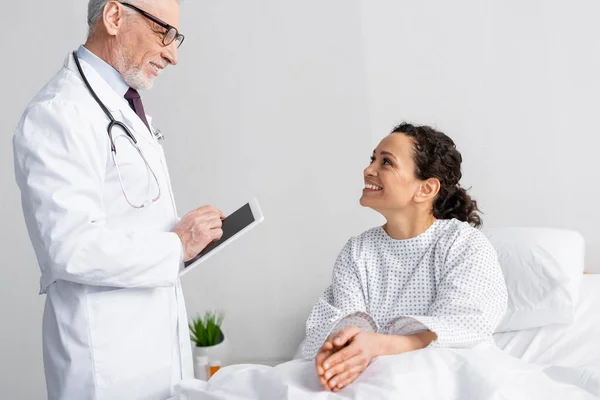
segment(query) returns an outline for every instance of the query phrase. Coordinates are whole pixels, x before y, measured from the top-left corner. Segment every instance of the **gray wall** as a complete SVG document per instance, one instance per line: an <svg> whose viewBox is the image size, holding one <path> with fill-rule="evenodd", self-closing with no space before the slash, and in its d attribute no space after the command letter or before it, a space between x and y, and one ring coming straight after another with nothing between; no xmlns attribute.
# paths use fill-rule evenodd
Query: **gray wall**
<svg viewBox="0 0 600 400"><path fill-rule="evenodd" d="M6 24L4 28L6 34L0 44L0 53L4 56L0 68L3 79L0 118L0 180L2 187L0 198L0 220L2 224L0 239L2 254L2 288L0 292L0 396L4 398L33 399L45 399L45 385L42 361L41 332L41 317L45 297L38 296L39 288L39 269L26 231L20 204L19 192L15 182L12 152L12 136L23 109L35 94L60 68L68 51L75 48L85 36L85 14L87 5L84 1L62 0L49 2L4 2L2 6L2 17Z"/></svg>
<svg viewBox="0 0 600 400"><path fill-rule="evenodd" d="M600 3L594 0L559 1L537 0L517 1L477 0L403 2L395 0L361 1L368 83L371 132L383 132L400 117L436 125L455 139L464 159L464 183L480 202L486 226L520 225L560 227L579 230L587 241L587 270L600 272L600 234L595 227L600 217L598 205L600 175L598 121L600 82L600 26L594 19L600 12Z"/></svg>
<svg viewBox="0 0 600 400"><path fill-rule="evenodd" d="M164 141L180 213L207 202L231 211L252 195L258 198L266 218L263 224L201 267L185 276L183 283L190 314L208 308L220 308L226 311L225 327L234 360L242 361L290 358L303 333L303 324L309 310L329 278L333 261L349 236L358 233L375 222L375 213L360 208L358 201L362 188L362 172L371 151L360 30L360 19L355 2L343 0L302 2L271 0L256 2L233 2L185 3L183 22L188 36L182 48L180 65L170 71L149 98L149 110L161 110L155 124L169 129Z"/></svg>
<svg viewBox="0 0 600 400"><path fill-rule="evenodd" d="M595 93L599 93L600 29L593 21L599 7L594 1L456 1L401 2L390 0L226 1L208 0L182 2L182 29L187 39L180 52L180 65L165 72L152 91L142 94L148 111L168 138L164 142L180 214L207 202L230 212L251 196L257 196L265 214L265 223L185 277L184 289L190 315L215 307L226 312L225 328L234 361L263 361L289 358L301 339L304 320L315 298L327 284L334 259L348 237L380 222L379 217L358 205L364 167L375 144L401 118L436 125L454 137L465 158L465 183L481 202L487 225L554 225L581 230L588 243L588 265L600 273L600 235L595 230L598 171L595 152L600 140L595 133ZM0 177L5 188L0 199L4 284L0 296L0 386L3 396L24 399L42 399L45 393L41 352L41 316L44 298L37 296L39 273L25 228L13 175L11 137L22 110L40 87L60 68L66 54L85 40L85 1L61 0L50 2L9 2L2 7L8 17L4 32L20 32L1 43L5 95L1 115Z"/></svg>

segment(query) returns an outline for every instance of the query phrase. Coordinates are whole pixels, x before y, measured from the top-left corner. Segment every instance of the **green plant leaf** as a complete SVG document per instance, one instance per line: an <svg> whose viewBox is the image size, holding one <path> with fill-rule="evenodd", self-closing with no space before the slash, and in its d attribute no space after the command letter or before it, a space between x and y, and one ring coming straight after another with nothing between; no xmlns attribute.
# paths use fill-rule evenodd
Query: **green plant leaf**
<svg viewBox="0 0 600 400"><path fill-rule="evenodd" d="M224 314L210 311L207 311L203 317L196 316L189 325L191 340L199 347L204 347L216 345L222 333L221 328L220 328L224 319Z"/></svg>

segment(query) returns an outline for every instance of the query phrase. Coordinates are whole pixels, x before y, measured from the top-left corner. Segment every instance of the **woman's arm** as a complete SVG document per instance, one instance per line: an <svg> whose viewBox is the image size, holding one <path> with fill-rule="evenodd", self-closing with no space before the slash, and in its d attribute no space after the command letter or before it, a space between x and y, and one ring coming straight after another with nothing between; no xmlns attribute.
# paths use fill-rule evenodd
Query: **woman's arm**
<svg viewBox="0 0 600 400"><path fill-rule="evenodd" d="M426 348L432 341L436 340L437 336L436 334L430 331L425 331L421 332L403 336L392 335L386 334L378 334L377 338L379 350L377 356L389 355L393 355Z"/></svg>
<svg viewBox="0 0 600 400"><path fill-rule="evenodd" d="M314 358L321 350L328 337L350 326L357 326L363 330L374 332L378 330L376 322L367 312L367 306L362 283L356 268L355 260L356 256L352 239L347 242L340 253L334 266L331 285L323 294L313 308L306 324L306 338L303 345L302 354L304 358Z"/></svg>
<svg viewBox="0 0 600 400"><path fill-rule="evenodd" d="M326 388L335 390L352 382L368 365L372 358L382 355L398 354L430 346L459 347L468 348L492 338L493 333L506 309L507 296L505 284L495 251L485 236L480 231L472 231L455 241L444 265L439 266L439 279L436 285L437 294L426 315L414 315L402 316L391 326L386 335L353 331L345 331L341 338L346 347L339 348L326 358L323 363L322 382ZM332 337L333 344L339 335Z"/></svg>
<svg viewBox="0 0 600 400"><path fill-rule="evenodd" d="M438 276L436 283L436 297L425 315L410 315L399 318L400 323L390 329L390 333L401 331L400 325L415 326L411 320L421 325L420 330L429 330L436 333L437 337L431 346L459 348L471 348L483 342L491 342L492 335L506 312L507 302L507 289L495 250L487 238L479 231L474 229L458 237L452 245L443 265L437 266Z"/></svg>

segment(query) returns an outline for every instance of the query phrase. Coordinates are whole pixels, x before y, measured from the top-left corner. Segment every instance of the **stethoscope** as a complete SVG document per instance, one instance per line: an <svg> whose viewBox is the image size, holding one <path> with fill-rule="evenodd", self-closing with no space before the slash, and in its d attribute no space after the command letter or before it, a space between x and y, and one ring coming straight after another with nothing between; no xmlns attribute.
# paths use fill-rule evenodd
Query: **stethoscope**
<svg viewBox="0 0 600 400"><path fill-rule="evenodd" d="M74 59L79 72L86 86L94 99L103 111L110 121L107 130L110 141L112 158L115 166L122 191L127 202L132 208L140 209L148 206L160 199L161 193L159 182L156 175L147 160L144 154L138 145L137 141L127 126L123 123L115 119L110 112L98 97L88 81L81 66L76 52L73 52ZM141 204L133 204L127 195L123 182L116 156L116 148L111 131L115 127L119 127L124 133L141 157L155 180L158 190L158 194L154 197L147 200ZM158 129L153 134L157 140L161 140L165 138Z"/></svg>

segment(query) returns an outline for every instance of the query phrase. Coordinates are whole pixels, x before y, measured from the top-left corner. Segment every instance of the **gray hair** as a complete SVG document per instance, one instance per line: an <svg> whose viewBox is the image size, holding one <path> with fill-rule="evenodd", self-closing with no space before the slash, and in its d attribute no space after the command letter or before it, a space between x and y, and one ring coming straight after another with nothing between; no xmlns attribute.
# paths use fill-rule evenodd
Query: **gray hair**
<svg viewBox="0 0 600 400"><path fill-rule="evenodd" d="M89 33L92 33L96 24L101 18L103 14L104 8L110 0L89 0L88 7L88 21ZM138 5L152 1L153 0L127 0L127 2L137 6ZM126 8L126 12L132 12L132 11ZM176 2L179 3L179 0Z"/></svg>

